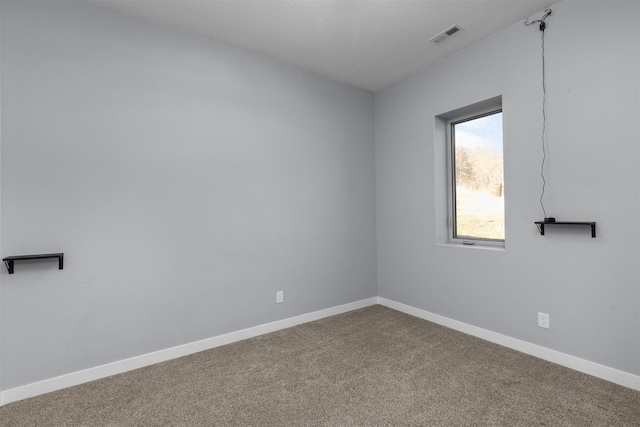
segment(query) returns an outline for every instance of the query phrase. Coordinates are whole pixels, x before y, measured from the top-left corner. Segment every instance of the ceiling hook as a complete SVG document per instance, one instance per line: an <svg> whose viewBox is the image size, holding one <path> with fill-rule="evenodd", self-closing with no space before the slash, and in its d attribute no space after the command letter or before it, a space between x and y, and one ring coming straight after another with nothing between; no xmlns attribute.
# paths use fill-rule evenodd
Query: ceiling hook
<svg viewBox="0 0 640 427"><path fill-rule="evenodd" d="M541 19L532 21L530 23L527 19L524 24L528 26L536 23L539 23L539 27L540 31L544 31L546 28L546 24L545 22L546 18L552 14L552 10L549 8L550 9L545 9L545 13L542 17Z"/></svg>

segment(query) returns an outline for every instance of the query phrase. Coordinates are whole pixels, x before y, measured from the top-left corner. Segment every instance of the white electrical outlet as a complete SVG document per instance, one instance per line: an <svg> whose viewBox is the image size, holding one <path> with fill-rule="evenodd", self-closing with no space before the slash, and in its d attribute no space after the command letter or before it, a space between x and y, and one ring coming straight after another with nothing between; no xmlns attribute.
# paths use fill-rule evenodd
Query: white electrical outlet
<svg viewBox="0 0 640 427"><path fill-rule="evenodd" d="M284 298L283 295L283 291L277 291L276 294L276 303L282 303Z"/></svg>
<svg viewBox="0 0 640 427"><path fill-rule="evenodd" d="M549 328L550 326L549 314L539 312L538 315L538 326L544 328Z"/></svg>

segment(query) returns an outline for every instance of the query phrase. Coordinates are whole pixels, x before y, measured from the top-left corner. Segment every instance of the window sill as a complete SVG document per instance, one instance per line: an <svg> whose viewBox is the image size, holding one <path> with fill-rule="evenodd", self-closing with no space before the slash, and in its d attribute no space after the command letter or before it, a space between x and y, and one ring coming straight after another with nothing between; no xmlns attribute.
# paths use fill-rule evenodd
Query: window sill
<svg viewBox="0 0 640 427"><path fill-rule="evenodd" d="M489 244L480 242L476 242L472 245L468 244L465 244L461 242L448 242L444 243L437 243L437 246L446 247L458 248L473 249L482 250L497 251L501 252L505 251L505 247L504 243L502 244Z"/></svg>

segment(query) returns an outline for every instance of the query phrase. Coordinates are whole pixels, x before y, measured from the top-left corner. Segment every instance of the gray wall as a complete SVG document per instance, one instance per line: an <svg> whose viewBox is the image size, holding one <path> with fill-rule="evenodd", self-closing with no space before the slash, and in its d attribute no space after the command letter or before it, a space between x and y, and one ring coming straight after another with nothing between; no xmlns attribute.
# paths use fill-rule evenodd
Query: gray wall
<svg viewBox="0 0 640 427"><path fill-rule="evenodd" d="M539 202L542 185L540 174L542 151L541 33L535 26L515 25L379 93L375 96L378 279L379 296L634 374L640 374L639 180L640 102L640 2L572 2L554 5L545 36L548 103L547 187L545 205L548 215L563 220L597 221L597 238L592 240L588 228L549 228L544 238L533 223L544 218ZM444 245L440 236L446 231L443 151L434 116L499 95L503 96L506 216L506 246L503 251ZM537 327L537 312L550 313L550 330Z"/></svg>
<svg viewBox="0 0 640 427"><path fill-rule="evenodd" d="M287 66L103 8L87 2L2 2L2 37L2 256L64 251L66 269L58 271L55 261L16 265L16 274L0 273L2 390L296 315L376 296L376 282L373 94ZM275 291L284 289L285 303L275 305Z"/></svg>

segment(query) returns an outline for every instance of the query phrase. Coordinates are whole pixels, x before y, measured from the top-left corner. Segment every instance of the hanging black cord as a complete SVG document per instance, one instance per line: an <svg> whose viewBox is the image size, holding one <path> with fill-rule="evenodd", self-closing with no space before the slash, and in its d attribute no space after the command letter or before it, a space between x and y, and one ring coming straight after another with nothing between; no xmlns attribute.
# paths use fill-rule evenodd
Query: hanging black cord
<svg viewBox="0 0 640 427"><path fill-rule="evenodd" d="M543 211L543 218L547 219L547 216L543 200L546 186L546 181L544 172L544 168L546 159L546 131L547 125L546 102L547 95L546 90L545 54L545 23L541 22L540 26L542 34L541 38L542 52L542 81L543 97L542 112L543 118L542 141L542 154L543 154L540 173L543 183L540 198L540 204Z"/></svg>
<svg viewBox="0 0 640 427"><path fill-rule="evenodd" d="M531 25L535 23L539 23L539 28L542 33L541 39L542 63L542 86L543 94L542 113L543 117L542 140L542 159L540 173L542 180L542 187L539 201L542 209L545 220L546 221L548 217L547 216L543 200L546 187L546 182L544 169L546 158L546 133L547 125L546 102L547 98L546 85L545 54L545 33L546 25L545 20L552 13L552 9L546 9L544 15L541 19L530 22L526 21L525 25Z"/></svg>

